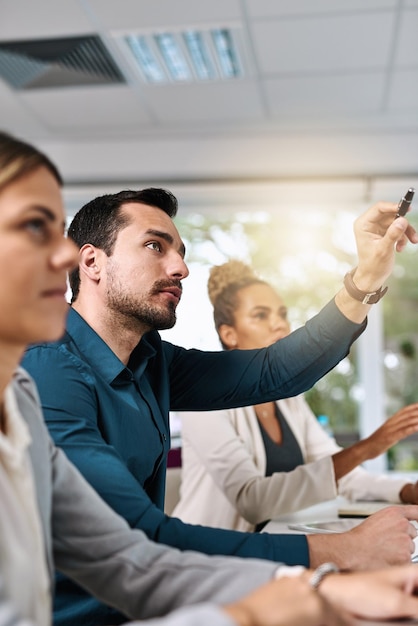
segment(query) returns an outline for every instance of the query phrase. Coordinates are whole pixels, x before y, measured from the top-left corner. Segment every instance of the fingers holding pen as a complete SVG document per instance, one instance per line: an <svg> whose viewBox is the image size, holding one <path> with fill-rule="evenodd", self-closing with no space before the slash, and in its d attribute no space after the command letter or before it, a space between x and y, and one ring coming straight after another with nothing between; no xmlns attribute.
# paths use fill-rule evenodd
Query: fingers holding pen
<svg viewBox="0 0 418 626"><path fill-rule="evenodd" d="M364 232L370 235L374 235L378 239L386 237L394 242L402 238L404 238L412 243L418 243L418 236L414 228L411 226L406 217L401 216L397 217L397 209L398 205L396 203L382 202L378 202L356 219L354 225L354 229L356 233Z"/></svg>
<svg viewBox="0 0 418 626"><path fill-rule="evenodd" d="M394 203L378 202L357 218L354 224L354 230L358 254L358 264L353 278L356 287L360 290L368 293L377 290L382 287L392 271L395 260L395 251L401 251L409 241L414 244L418 244L418 235L405 217L397 217L398 205Z"/></svg>
<svg viewBox="0 0 418 626"><path fill-rule="evenodd" d="M414 244L418 243L418 235L416 231L407 220L403 217L399 217L390 225L388 229L387 234L390 239L394 241L395 249L397 252L401 252L406 246L410 242ZM399 232L403 233L399 237Z"/></svg>

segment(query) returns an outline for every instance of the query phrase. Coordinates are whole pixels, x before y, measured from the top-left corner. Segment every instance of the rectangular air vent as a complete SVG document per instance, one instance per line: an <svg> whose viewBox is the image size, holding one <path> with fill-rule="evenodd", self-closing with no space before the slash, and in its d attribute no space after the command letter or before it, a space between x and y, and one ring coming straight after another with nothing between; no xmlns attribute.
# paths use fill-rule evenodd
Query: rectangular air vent
<svg viewBox="0 0 418 626"><path fill-rule="evenodd" d="M72 86L116 84L126 81L104 45L98 36L89 36L4 42L0 42L0 75L9 85L18 90Z"/></svg>

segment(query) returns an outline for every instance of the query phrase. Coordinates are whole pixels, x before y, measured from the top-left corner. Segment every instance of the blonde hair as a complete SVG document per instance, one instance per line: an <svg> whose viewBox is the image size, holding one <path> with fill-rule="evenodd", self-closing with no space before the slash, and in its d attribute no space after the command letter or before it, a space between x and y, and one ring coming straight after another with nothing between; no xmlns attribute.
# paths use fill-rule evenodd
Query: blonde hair
<svg viewBox="0 0 418 626"><path fill-rule="evenodd" d="M4 132L0 132L0 191L7 187L11 183L42 166L47 168L57 181L60 186L63 182L59 171L49 158L33 146L14 137Z"/></svg>
<svg viewBox="0 0 418 626"><path fill-rule="evenodd" d="M208 282L208 295L213 307L213 314L215 326L222 345L226 349L227 346L223 343L219 333L220 326L224 324L233 326L235 322L235 314L238 304L238 292L243 288L255 284L268 284L267 282L258 277L252 268L243 262L238 260L231 260L221 265L215 266L210 270Z"/></svg>

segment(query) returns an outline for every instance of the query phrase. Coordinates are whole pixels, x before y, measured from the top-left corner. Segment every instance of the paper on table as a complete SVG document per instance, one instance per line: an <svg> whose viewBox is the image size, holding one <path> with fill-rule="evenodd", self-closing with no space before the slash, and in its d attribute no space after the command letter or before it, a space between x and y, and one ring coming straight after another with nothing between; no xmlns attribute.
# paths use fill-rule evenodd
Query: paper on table
<svg viewBox="0 0 418 626"><path fill-rule="evenodd" d="M391 505L391 503L384 501L354 501L352 502L348 502L340 507L338 509L338 517L367 517L378 511Z"/></svg>
<svg viewBox="0 0 418 626"><path fill-rule="evenodd" d="M362 519L354 518L349 518L345 519L315 522L297 523L289 523L287 528L306 533L337 533L349 531L363 521Z"/></svg>

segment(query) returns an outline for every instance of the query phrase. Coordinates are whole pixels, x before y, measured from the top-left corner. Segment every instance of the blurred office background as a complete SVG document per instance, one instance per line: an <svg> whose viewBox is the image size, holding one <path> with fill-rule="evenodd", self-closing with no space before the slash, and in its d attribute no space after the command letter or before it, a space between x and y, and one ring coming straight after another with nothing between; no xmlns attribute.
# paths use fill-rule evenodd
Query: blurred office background
<svg viewBox="0 0 418 626"><path fill-rule="evenodd" d="M369 204L381 199L397 202L410 186L418 187L418 0L126 0L0 0L0 127L38 144L59 164L65 179L65 199L69 216L93 196L126 188L161 186L171 189L179 199L180 211L176 221L186 243L191 275L185 282L176 328L162 333L166 339L187 346L219 349L205 289L210 266L234 257L250 262L263 276L274 283L289 305L292 324L295 329L332 297L356 259L352 222ZM343 362L306 395L316 414L328 414L334 434L344 444L368 433L404 404L418 400L417 251L411 246L398 257L387 296L371 312L368 330ZM413 437L370 464L369 469L418 470L418 438ZM418 200L410 218L418 229Z"/></svg>

